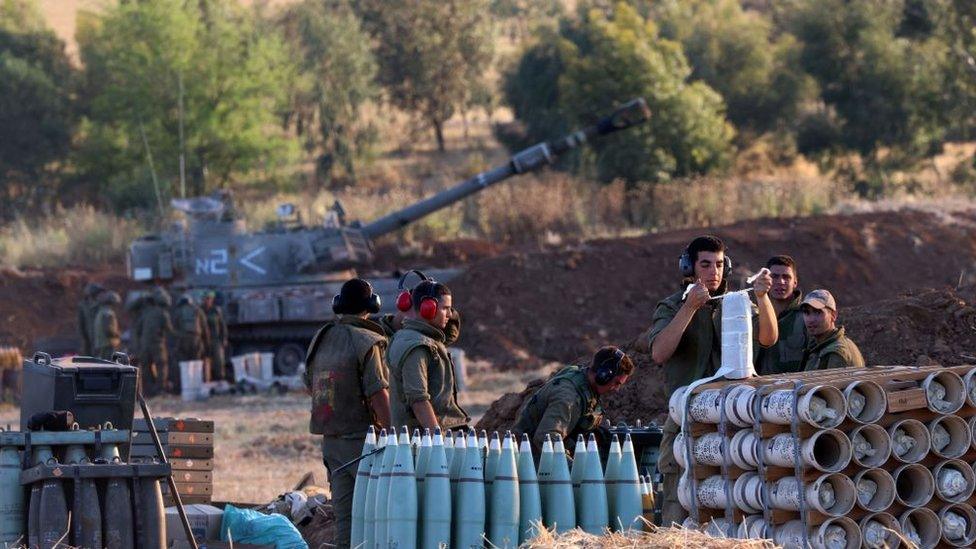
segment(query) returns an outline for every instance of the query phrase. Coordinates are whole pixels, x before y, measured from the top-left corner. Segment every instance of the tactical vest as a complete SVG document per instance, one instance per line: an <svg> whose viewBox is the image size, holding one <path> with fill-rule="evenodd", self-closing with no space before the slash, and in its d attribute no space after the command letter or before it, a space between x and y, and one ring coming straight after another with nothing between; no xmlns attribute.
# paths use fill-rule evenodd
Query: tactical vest
<svg viewBox="0 0 976 549"><path fill-rule="evenodd" d="M200 336L201 331L198 319L196 308L190 305L185 304L179 306L176 310L174 316L175 331L184 336Z"/></svg>
<svg viewBox="0 0 976 549"><path fill-rule="evenodd" d="M313 338L306 359L306 380L312 394L310 426L310 433L329 436L362 435L375 421L362 385L363 361L371 348L379 346L378 352L384 352L387 340L380 332L338 321L333 321L326 324Z"/></svg>
<svg viewBox="0 0 976 549"><path fill-rule="evenodd" d="M449 429L467 424L470 419L466 412L460 407L457 397L457 390L452 359L445 345L441 342L414 329L409 328L409 319L405 328L398 331L390 343L388 354L388 362L391 369L391 386L393 390L391 401L392 418L395 425L405 424L410 427L419 425L411 407L406 404L400 385L402 380L403 362L414 348L423 347L427 349L432 360L437 363L436 371L428 370L429 393L433 409L442 429Z"/></svg>

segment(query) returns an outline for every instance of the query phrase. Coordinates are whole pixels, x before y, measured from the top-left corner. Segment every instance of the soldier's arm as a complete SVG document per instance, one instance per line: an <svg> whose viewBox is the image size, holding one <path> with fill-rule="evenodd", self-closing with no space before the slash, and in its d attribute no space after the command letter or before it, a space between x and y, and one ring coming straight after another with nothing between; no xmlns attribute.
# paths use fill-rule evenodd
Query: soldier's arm
<svg viewBox="0 0 976 549"><path fill-rule="evenodd" d="M211 341L211 336L209 328L209 324L206 319L206 317L201 308L198 312L198 322L200 323L201 331L201 337L205 348L209 348Z"/></svg>
<svg viewBox="0 0 976 549"><path fill-rule="evenodd" d="M656 364L663 364L671 358L676 350L684 333L694 316L697 309L689 305L687 301L680 308L674 309L670 304L663 302L659 304L655 310L651 328L648 333L648 337L652 358Z"/></svg>
<svg viewBox="0 0 976 549"><path fill-rule="evenodd" d="M538 424L532 441L541 449L547 434L554 438L557 433L565 440L573 426L579 421L581 411L579 407L578 397L574 391L559 391L551 397L549 403Z"/></svg>
<svg viewBox="0 0 976 549"><path fill-rule="evenodd" d="M367 353L363 361L362 376L362 385L364 393L367 397L375 421L378 427L383 428L388 427L392 424L389 394L388 371L384 362L384 354L379 345L374 345Z"/></svg>
<svg viewBox="0 0 976 549"><path fill-rule="evenodd" d="M771 285L771 278L767 273L755 281L754 286L754 292L758 309L758 319L759 327L757 340L761 346L767 348L775 344L778 338L778 322L775 310L768 295L768 291Z"/></svg>
<svg viewBox="0 0 976 549"><path fill-rule="evenodd" d="M121 336L117 316L113 313L111 314L105 315L105 319L103 322L104 333L111 338L117 338Z"/></svg>
<svg viewBox="0 0 976 549"><path fill-rule="evenodd" d="M409 352L403 361L402 372L403 391L406 402L411 408L422 427L433 429L438 426L437 418L431 403L428 385L428 350L424 347L418 347Z"/></svg>

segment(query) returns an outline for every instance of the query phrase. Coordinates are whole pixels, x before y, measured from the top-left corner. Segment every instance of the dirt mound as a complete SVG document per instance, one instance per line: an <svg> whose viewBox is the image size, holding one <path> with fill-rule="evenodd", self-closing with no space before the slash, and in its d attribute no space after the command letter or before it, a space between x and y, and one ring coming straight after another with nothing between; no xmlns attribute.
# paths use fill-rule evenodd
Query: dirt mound
<svg viewBox="0 0 976 549"><path fill-rule="evenodd" d="M0 345L15 345L28 354L35 350L36 342L52 336L64 336L69 339L76 335L76 307L86 282L97 282L124 295L126 291L138 285L125 276L124 266L114 266L110 268L94 269L71 268L54 270L32 270L22 271L11 269L0 269L0 317L3 321L0 327Z"/></svg>
<svg viewBox="0 0 976 549"><path fill-rule="evenodd" d="M676 260L685 244L704 231L697 228L632 238L592 241L570 247L529 252L514 251L477 262L451 284L458 305L468 319L460 344L470 356L490 360L500 368L533 367L541 360L571 361L609 342L630 341L648 326L656 302L677 290ZM919 210L850 215L748 221L706 230L725 239L735 264L734 279L737 283L762 266L770 255L788 253L798 261L801 288L825 287L835 293L841 308L872 303L911 289L953 287L976 267L976 212L937 215Z"/></svg>
<svg viewBox="0 0 976 549"><path fill-rule="evenodd" d="M961 289L934 290L930 289L912 291L894 298L842 310L840 321L845 327L849 336L858 344L868 365L894 365L937 364L947 365L976 364L976 287L968 286ZM637 364L637 370L629 383L606 399L604 406L608 418L614 423L623 420L632 423L638 419L663 421L667 409L663 370L654 364L649 354L638 350L633 342L624 347ZM509 429L514 424L521 404L541 386L541 380L530 383L523 392L506 394L492 405L482 418L479 428L499 430ZM579 364L587 359L583 358L573 361Z"/></svg>

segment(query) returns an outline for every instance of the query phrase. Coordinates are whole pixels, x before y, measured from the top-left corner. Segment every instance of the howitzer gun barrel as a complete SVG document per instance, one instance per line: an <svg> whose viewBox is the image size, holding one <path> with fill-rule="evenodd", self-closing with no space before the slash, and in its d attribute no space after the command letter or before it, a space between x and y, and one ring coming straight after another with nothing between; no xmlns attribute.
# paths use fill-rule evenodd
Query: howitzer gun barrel
<svg viewBox="0 0 976 549"><path fill-rule="evenodd" d="M410 206L387 215L363 226L360 231L367 238L372 239L391 232L514 175L528 172L553 163L560 154L580 146L594 137L602 136L640 124L649 119L650 112L644 99L639 98L630 101L611 114L593 125L554 140L537 144L514 154L506 164L481 173L453 187Z"/></svg>

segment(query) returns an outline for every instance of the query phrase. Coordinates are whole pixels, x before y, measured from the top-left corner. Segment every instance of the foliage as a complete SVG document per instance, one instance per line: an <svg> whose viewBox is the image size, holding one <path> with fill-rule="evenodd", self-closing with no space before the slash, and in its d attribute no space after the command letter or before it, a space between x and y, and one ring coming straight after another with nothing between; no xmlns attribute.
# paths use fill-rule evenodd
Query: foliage
<svg viewBox="0 0 976 549"><path fill-rule="evenodd" d="M508 102L525 125L529 136L553 135L553 120L559 120L558 129L594 122L596 116L633 97L645 97L652 112L652 121L642 126L593 143L593 153L585 153L576 165L606 181L622 178L630 182L645 180L653 181L706 172L727 166L732 152L731 141L733 130L725 121L723 99L704 82L689 82L691 71L680 44L660 37L654 24L644 19L629 5L619 2L611 11L581 8L580 19L564 20L560 33L541 33L537 42L527 49L515 69L507 74L505 88Z"/></svg>
<svg viewBox="0 0 976 549"><path fill-rule="evenodd" d="M1 211L6 214L15 209L53 196L58 162L67 155L76 118L71 99L74 74L64 50L64 43L45 27L35 5L27 0L0 0L0 195Z"/></svg>
<svg viewBox="0 0 976 549"><path fill-rule="evenodd" d="M669 0L650 4L652 17L659 23L662 36L680 42L693 69L692 78L702 80L722 95L727 105L728 118L740 129L759 134L792 123L803 101L812 98L817 92L815 82L801 70L797 61L799 46L793 36L787 33L776 33L771 20L758 12L744 10L738 0Z"/></svg>
<svg viewBox="0 0 976 549"><path fill-rule="evenodd" d="M293 146L279 125L296 68L283 41L263 26L256 16L229 0L210 0L186 3L179 0L160 0L152 2L123 3L98 16L91 16L79 25L78 39L85 68L87 105L90 122L83 137L78 163L85 176L104 183L118 177L137 178L152 157L165 193L172 192L180 172L180 153L185 155L188 194L203 194L243 176L274 178L292 157Z"/></svg>
<svg viewBox="0 0 976 549"><path fill-rule="evenodd" d="M376 127L363 116L362 105L376 97L378 90L375 82L377 64L371 50L369 38L362 29L358 18L345 2L323 2L319 0L306 0L287 9L280 19L286 36L299 57L301 72L293 92L290 120L297 132L305 138L306 149L317 154L316 168L319 175L337 181L351 181L355 179L361 165L368 161L378 136Z"/></svg>
<svg viewBox="0 0 976 549"><path fill-rule="evenodd" d="M376 40L376 55L380 65L379 80L394 105L421 118L434 130L439 150L444 151L443 125L452 116L464 108L472 94L482 83L493 56L494 42L488 0L407 0L399 2L388 2L384 0L365 0L356 4L364 18L366 27Z"/></svg>
<svg viewBox="0 0 976 549"><path fill-rule="evenodd" d="M862 154L870 161L879 161L878 153L883 147L888 151L887 162L910 161L932 154L944 141L946 124L942 103L946 49L935 40L913 40L897 35L903 16L902 3L867 0L809 2L804 0L789 3L790 26L803 45L799 59L804 69L819 81L823 103L837 114L839 145Z"/></svg>

